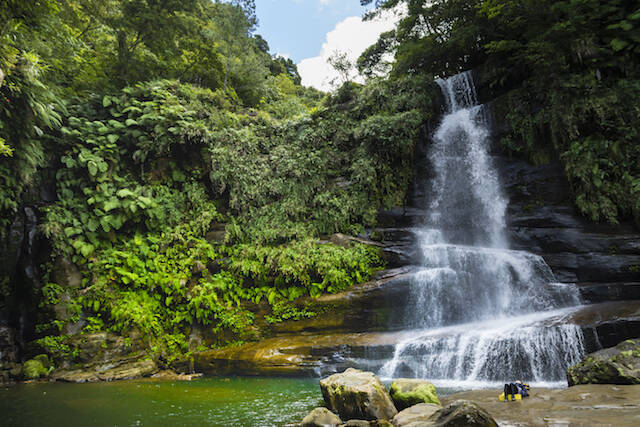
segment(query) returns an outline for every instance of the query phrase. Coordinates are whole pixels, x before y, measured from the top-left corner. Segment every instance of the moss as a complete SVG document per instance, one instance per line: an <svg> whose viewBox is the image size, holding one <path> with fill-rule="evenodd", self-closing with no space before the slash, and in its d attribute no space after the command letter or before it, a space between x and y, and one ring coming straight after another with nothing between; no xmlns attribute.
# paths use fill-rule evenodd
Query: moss
<svg viewBox="0 0 640 427"><path fill-rule="evenodd" d="M26 361L23 367L23 374L26 379L30 380L39 378L43 376L47 375L48 371L43 365L40 360L31 359L31 360Z"/></svg>
<svg viewBox="0 0 640 427"><path fill-rule="evenodd" d="M390 393L391 391L391 396L398 410L401 410L420 403L433 403L441 406L441 404L437 395L435 386L428 382L415 382L417 381L406 382L406 379L392 382Z"/></svg>
<svg viewBox="0 0 640 427"><path fill-rule="evenodd" d="M39 354L32 359L38 361L42 364L42 366L48 371L51 367L52 366L51 362L46 354Z"/></svg>

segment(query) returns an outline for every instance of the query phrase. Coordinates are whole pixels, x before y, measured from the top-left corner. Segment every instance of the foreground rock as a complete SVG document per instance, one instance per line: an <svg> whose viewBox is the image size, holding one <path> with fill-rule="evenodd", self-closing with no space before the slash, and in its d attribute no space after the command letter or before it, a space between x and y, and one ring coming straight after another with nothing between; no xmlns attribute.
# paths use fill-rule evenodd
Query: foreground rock
<svg viewBox="0 0 640 427"><path fill-rule="evenodd" d="M342 423L341 419L333 413L326 408L322 407L318 407L311 411L302 421L301 426L304 427L317 427L334 426L341 425Z"/></svg>
<svg viewBox="0 0 640 427"><path fill-rule="evenodd" d="M158 371L156 364L151 360L144 360L140 361L121 361L121 363L113 367L113 364L101 365L75 370L57 371L52 375L52 379L58 381L79 383L133 379L144 377L148 377Z"/></svg>
<svg viewBox="0 0 640 427"><path fill-rule="evenodd" d="M625 341L612 348L604 349L588 355L580 362L567 370L567 378L570 386L582 384L640 384L640 339Z"/></svg>
<svg viewBox="0 0 640 427"><path fill-rule="evenodd" d="M637 427L640 423L640 385L625 386L599 385L579 385L564 389L531 389L531 397L515 402L499 402L500 389L467 391L445 397L441 400L446 404L458 399L472 400L485 409L492 415L500 426L548 426L552 425L573 426L598 426Z"/></svg>
<svg viewBox="0 0 640 427"><path fill-rule="evenodd" d="M373 423L373 425L377 425L377 423L375 422L371 422L363 420L348 420L344 425L344 427L371 427Z"/></svg>
<svg viewBox="0 0 640 427"><path fill-rule="evenodd" d="M401 411L392 419L392 424L396 427L416 426L414 423L425 424L433 414L443 408L439 405L430 403L422 403L410 407Z"/></svg>
<svg viewBox="0 0 640 427"><path fill-rule="evenodd" d="M396 415L397 411L386 389L377 376L372 373L349 368L342 373L332 375L320 381L320 385L325 402L329 408L338 413L342 419L385 420L390 420Z"/></svg>
<svg viewBox="0 0 640 427"><path fill-rule="evenodd" d="M497 427L497 423L489 413L472 401L464 400L455 400L433 414L425 425L455 427L470 427L474 426L481 427Z"/></svg>
<svg viewBox="0 0 640 427"><path fill-rule="evenodd" d="M394 380L390 388L390 394L396 408L401 411L402 410L421 403L431 403L440 405L435 386L431 382L420 379L403 379Z"/></svg>

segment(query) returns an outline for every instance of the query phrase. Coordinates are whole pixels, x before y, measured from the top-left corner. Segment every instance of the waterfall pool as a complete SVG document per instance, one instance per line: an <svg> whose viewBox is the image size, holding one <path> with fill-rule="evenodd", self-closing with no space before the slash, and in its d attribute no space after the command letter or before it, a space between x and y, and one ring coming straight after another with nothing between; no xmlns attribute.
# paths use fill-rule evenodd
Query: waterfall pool
<svg viewBox="0 0 640 427"><path fill-rule="evenodd" d="M160 381L151 379L83 384L55 383L27 383L0 387L0 425L19 427L48 425L69 427L102 426L200 426L204 425L221 426L280 426L301 421L308 412L323 404L318 378L206 377L191 381ZM490 389L496 388L496 396L503 384L486 384L436 381L437 391L440 398L457 392L476 388L480 385ZM385 380L385 385L389 386L391 381Z"/></svg>
<svg viewBox="0 0 640 427"><path fill-rule="evenodd" d="M29 383L0 388L0 425L17 427L26 426L157 426L277 426L300 421L312 409L322 404L322 397L317 379L261 378L232 377L228 378L204 378L192 381L179 382L144 380L83 384L53 383Z"/></svg>

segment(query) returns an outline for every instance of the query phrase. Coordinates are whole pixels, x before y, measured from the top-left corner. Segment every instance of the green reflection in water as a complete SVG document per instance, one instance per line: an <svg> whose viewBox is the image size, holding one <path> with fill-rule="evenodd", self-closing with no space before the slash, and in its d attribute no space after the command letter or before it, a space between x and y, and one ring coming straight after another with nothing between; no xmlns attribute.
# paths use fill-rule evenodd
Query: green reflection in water
<svg viewBox="0 0 640 427"><path fill-rule="evenodd" d="M186 382L172 382L148 380L87 384L42 383L26 384L0 388L0 425L15 426L62 426L66 427L85 426L278 426L288 423L298 422L313 408L322 405L322 398L317 379L257 378L242 378L207 378Z"/></svg>

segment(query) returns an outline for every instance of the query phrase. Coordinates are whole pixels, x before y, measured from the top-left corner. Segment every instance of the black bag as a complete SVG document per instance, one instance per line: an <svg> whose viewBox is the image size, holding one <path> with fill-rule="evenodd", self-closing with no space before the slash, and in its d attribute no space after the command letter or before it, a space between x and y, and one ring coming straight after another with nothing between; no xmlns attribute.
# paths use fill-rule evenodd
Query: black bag
<svg viewBox="0 0 640 427"><path fill-rule="evenodd" d="M519 393L518 387L513 383L506 383L504 387L504 390L505 400L507 399L507 395L512 395L512 396Z"/></svg>

